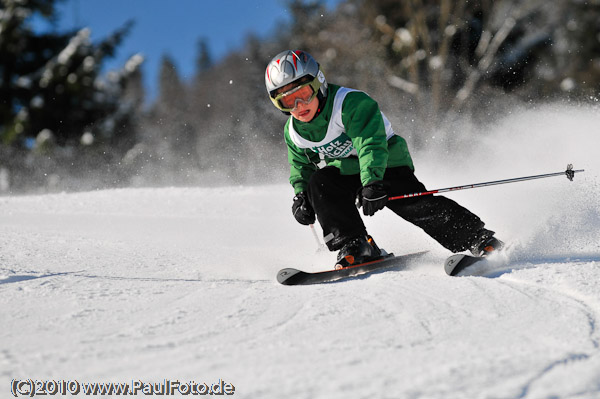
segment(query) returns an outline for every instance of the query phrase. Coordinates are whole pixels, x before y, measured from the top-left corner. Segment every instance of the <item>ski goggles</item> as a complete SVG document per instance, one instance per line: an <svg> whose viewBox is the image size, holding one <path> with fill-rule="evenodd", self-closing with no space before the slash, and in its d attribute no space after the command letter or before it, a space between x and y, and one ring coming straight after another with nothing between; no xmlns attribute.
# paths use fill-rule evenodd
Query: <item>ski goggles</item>
<svg viewBox="0 0 600 399"><path fill-rule="evenodd" d="M315 82L319 82L315 79L295 87L289 91L278 94L271 99L275 106L282 111L286 112L290 112L296 109L299 103L303 103L307 105L317 96L318 88L315 90Z"/></svg>

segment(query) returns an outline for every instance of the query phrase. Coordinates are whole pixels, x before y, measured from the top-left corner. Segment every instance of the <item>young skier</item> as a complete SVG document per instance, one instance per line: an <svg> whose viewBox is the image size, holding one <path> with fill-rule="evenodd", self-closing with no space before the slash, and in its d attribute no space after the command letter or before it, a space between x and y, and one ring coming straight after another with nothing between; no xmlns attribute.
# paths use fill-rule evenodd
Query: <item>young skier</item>
<svg viewBox="0 0 600 399"><path fill-rule="evenodd" d="M455 202L442 196L422 196L387 202L388 197L425 191L425 186L415 177L413 163L405 140L394 132L389 121L379 109L377 102L363 92L327 83L318 63L306 51L281 51L266 67L265 80L270 99L277 108L290 117L284 127L285 141L288 148L288 159L291 167L290 182L294 189L292 212L296 220L303 225L315 223L315 214L322 228L327 247L332 251L339 250L336 268L362 263L381 256L381 251L367 232L356 205L362 207L364 215L371 216L385 206L406 220L418 226L451 252L470 250L475 256L484 256L503 247L503 243L494 237L494 232L486 229L481 219ZM322 157L327 166L318 168Z"/></svg>

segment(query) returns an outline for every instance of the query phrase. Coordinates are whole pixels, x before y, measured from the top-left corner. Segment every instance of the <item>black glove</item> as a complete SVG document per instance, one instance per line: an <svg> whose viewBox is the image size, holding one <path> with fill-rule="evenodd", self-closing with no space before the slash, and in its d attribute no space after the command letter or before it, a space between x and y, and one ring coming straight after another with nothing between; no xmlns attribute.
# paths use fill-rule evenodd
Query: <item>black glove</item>
<svg viewBox="0 0 600 399"><path fill-rule="evenodd" d="M387 203L388 197L385 186L381 181L375 181L377 182L372 182L363 187L359 192L358 197L358 206L363 206L363 214L367 216L372 216L379 210L383 209Z"/></svg>
<svg viewBox="0 0 600 399"><path fill-rule="evenodd" d="M313 209L308 200L308 198L305 192L299 192L293 199L292 211L295 218L300 224L305 225L309 225L315 223L315 213Z"/></svg>

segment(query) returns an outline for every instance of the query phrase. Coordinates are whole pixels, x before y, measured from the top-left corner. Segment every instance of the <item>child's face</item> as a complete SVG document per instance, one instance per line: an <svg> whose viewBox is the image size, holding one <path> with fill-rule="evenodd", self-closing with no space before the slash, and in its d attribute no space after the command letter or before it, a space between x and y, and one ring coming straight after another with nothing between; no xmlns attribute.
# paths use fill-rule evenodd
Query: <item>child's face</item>
<svg viewBox="0 0 600 399"><path fill-rule="evenodd" d="M302 122L310 122L314 117L318 109L319 101L316 96L308 105L302 102L298 102L297 107L290 112L293 117L298 120Z"/></svg>

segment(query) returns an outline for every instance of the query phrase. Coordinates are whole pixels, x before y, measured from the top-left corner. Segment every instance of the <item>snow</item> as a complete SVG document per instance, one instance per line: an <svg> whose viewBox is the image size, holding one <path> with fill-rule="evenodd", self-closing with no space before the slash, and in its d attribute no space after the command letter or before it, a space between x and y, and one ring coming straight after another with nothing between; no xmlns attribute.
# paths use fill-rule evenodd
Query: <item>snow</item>
<svg viewBox="0 0 600 399"><path fill-rule="evenodd" d="M509 266L489 277L447 277L442 266L449 253L423 233L386 210L365 221L380 246L397 253L429 250L423 259L409 267L334 284L300 287L279 286L274 277L280 268L293 267L314 271L331 266L336 254L319 252L309 228L296 224L290 214L292 190L285 182L253 187L127 189L51 195L0 197L0 395L8 398L12 379L75 380L82 382L160 382L165 379L214 383L222 380L235 385L234 398L600 398L600 208L599 111L590 108L549 106L508 115L497 123L488 136L471 136L461 157L432 140L429 152L414 154L418 176L430 189L560 171L569 163L587 171L576 175L574 183L559 177L458 192L447 195L481 216L500 238L512 244L504 257Z"/></svg>

